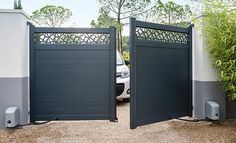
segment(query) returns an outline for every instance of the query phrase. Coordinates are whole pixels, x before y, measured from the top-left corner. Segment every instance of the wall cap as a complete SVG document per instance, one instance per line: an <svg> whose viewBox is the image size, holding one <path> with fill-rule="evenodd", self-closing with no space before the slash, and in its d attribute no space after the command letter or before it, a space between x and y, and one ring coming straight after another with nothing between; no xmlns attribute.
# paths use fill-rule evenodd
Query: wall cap
<svg viewBox="0 0 236 143"><path fill-rule="evenodd" d="M25 11L16 9L0 9L0 14L7 14L5 13L14 14L19 14L23 15L28 19L30 19L30 17Z"/></svg>

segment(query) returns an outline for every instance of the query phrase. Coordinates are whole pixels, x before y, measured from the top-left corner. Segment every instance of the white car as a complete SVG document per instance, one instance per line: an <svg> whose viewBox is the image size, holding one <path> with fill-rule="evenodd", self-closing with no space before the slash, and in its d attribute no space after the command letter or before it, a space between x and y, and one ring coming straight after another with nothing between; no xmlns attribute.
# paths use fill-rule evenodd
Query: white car
<svg viewBox="0 0 236 143"><path fill-rule="evenodd" d="M115 97L119 100L127 99L130 98L130 72L129 68L126 64L119 52L117 50L116 55L116 68L117 66L116 71L116 91L117 97Z"/></svg>

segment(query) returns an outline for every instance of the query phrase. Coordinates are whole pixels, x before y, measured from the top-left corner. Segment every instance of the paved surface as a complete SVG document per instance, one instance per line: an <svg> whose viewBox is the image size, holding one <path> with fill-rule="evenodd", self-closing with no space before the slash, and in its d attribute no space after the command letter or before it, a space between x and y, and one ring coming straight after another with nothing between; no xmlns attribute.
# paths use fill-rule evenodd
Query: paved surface
<svg viewBox="0 0 236 143"><path fill-rule="evenodd" d="M35 142L58 143L64 142L69 143L91 143L98 143L102 142L107 143L118 143L122 142L143 143L152 143L156 142L165 143L187 143L191 142L196 143L236 143L236 121L228 121L224 123L220 124L216 124L205 122L200 122L196 123L173 120L144 126L138 128L134 130L129 130L129 103L120 102L118 105L118 115L119 121L118 123L114 123L107 121L65 121L67 122L60 121L47 123L42 125L26 126L22 128L4 131L0 131L0 143L16 142L17 143Z"/></svg>

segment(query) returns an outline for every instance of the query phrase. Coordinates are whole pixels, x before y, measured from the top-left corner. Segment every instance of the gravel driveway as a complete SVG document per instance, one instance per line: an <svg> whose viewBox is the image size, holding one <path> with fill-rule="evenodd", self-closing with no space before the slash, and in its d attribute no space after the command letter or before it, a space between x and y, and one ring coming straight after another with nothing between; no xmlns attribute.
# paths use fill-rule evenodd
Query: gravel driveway
<svg viewBox="0 0 236 143"><path fill-rule="evenodd" d="M102 142L109 143L116 142L151 143L155 142L168 143L187 143L191 142L196 143L206 143L210 142L215 143L236 143L236 121L228 121L224 123L220 124L216 124L205 122L199 122L197 123L174 120L143 126L138 128L134 130L129 130L129 103L120 102L118 105L118 114L119 122L115 123L107 121L56 121L41 125L32 125L23 127L18 129L6 130L0 130L0 143L14 142L18 143L35 142L61 143L59 142L74 143L78 142L81 143L98 143Z"/></svg>

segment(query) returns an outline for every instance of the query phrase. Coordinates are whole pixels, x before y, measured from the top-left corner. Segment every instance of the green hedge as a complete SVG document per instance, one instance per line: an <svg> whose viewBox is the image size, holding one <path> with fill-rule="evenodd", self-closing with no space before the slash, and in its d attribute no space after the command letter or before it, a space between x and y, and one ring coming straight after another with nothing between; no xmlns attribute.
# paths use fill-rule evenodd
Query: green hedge
<svg viewBox="0 0 236 143"><path fill-rule="evenodd" d="M204 0L204 23L203 35L204 34L206 41L208 45L209 52L211 56L215 63L214 65L217 70L220 80L227 96L232 100L236 100L236 9L231 8L232 3L220 2L217 0Z"/></svg>

